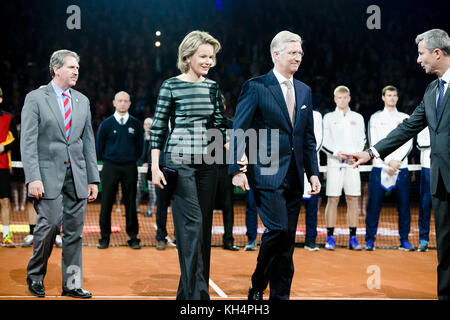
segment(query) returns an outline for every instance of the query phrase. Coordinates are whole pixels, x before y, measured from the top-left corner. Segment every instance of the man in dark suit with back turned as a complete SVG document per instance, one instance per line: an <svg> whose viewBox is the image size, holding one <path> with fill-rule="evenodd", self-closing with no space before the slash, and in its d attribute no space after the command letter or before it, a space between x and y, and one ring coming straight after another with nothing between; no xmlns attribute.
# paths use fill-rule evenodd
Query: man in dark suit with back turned
<svg viewBox="0 0 450 320"><path fill-rule="evenodd" d="M29 291L40 298L46 296L43 281L46 274L48 261L58 232L62 224L62 295L78 298L91 298L91 293L82 289L82 233L87 203L96 199L98 191L99 176L91 120L90 106L88 98L72 88L76 83L79 73L79 57L74 51L60 50L53 53L50 59L50 72L53 78L49 84L31 92L26 97L21 116L21 154L29 196L34 197L34 207L38 215L34 231L33 254L27 266L27 280Z"/></svg>
<svg viewBox="0 0 450 320"><path fill-rule="evenodd" d="M229 174L233 175L233 184L243 190L252 189L260 217L266 229L261 239L260 249L248 296L249 300L262 300L262 293L270 282L270 299L289 299L291 285L294 269L292 257L294 249L297 224L304 184L304 170L312 186L311 194L319 194L320 188L313 120L311 89L306 85L292 77L298 69L303 58L302 40L299 35L284 30L275 36L271 43L270 49L275 68L267 74L251 79L243 85L236 111L233 127L232 155L234 160L229 167ZM246 151L249 160L247 174L240 171L241 166L235 161L242 158L244 139L239 139L236 133L240 129L247 133L257 132L256 145L250 140ZM264 158L268 156L275 160L268 164ZM256 151L258 155L253 157Z"/></svg>
<svg viewBox="0 0 450 320"><path fill-rule="evenodd" d="M417 36L415 40L418 47L418 62L427 74L433 74L439 77L428 85L421 103L409 118L405 120L385 138L366 151L352 154L357 160L355 167L367 162L376 157L384 157L389 154L428 126L430 134L431 148L431 155L430 182L432 198L432 202L435 218L438 264L437 270L438 282L437 290L439 300L449 300L450 296L450 217L449 208L450 174L449 141L450 107L450 92L449 88L450 78L450 38L444 30L432 29Z"/></svg>

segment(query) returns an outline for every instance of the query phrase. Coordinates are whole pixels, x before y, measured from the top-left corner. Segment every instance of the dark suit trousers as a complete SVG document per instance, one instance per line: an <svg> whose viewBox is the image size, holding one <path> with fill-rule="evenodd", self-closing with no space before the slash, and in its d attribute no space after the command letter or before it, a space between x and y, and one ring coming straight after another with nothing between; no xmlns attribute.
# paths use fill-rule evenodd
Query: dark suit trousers
<svg viewBox="0 0 450 320"><path fill-rule="evenodd" d="M34 200L34 207L37 213L37 222L34 230L33 253L29 261L27 268L27 275L31 280L38 281L43 281L47 271L48 260L51 254L56 237L62 225L62 263L61 265L63 286L70 289L81 288L82 284L82 233L86 210L87 199L77 199L75 189L71 168L67 170L61 194L55 199L46 199Z"/></svg>
<svg viewBox="0 0 450 320"><path fill-rule="evenodd" d="M167 158L167 166L178 170L178 179L172 201L172 211L174 223L174 227L181 273L176 300L209 300L209 281L211 237L213 210L214 205L217 174L217 165L195 164L172 164Z"/></svg>
<svg viewBox="0 0 450 320"><path fill-rule="evenodd" d="M301 202L302 187L292 158L290 167L284 180L278 189L272 190L267 190L255 188L253 190L256 205L262 221L266 229L261 238L260 248L257 260L257 265L252 277L252 285L256 290L264 291L268 284L270 284L270 299L285 300L289 300L291 284L294 272L294 267L292 258L294 250L297 225Z"/></svg>
<svg viewBox="0 0 450 320"><path fill-rule="evenodd" d="M438 298L441 300L450 300L450 223L449 200L449 194L446 189L441 175L439 174L437 190L437 194L432 195L432 202L435 219L438 265L437 270L438 290Z"/></svg>
<svg viewBox="0 0 450 320"><path fill-rule="evenodd" d="M137 172L137 168L136 164L115 164L105 161L103 165L102 176L102 191L100 216L99 220L102 240L109 243L111 231L111 213L118 189L118 183L121 182L123 199L126 213L126 231L129 237L133 241L137 239L139 228L136 209Z"/></svg>
<svg viewBox="0 0 450 320"><path fill-rule="evenodd" d="M216 201L215 209L220 209L223 213L224 232L223 239L223 244L231 246L234 244L233 232L234 218L233 197L233 193L234 189L231 176L228 175L228 165L222 164L218 166L218 176L217 180Z"/></svg>

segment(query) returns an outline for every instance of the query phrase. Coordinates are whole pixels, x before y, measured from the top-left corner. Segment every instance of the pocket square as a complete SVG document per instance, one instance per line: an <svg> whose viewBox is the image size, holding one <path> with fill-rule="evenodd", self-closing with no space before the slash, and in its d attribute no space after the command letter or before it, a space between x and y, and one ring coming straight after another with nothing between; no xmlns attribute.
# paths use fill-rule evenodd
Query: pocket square
<svg viewBox="0 0 450 320"><path fill-rule="evenodd" d="M306 105L304 105L300 108L302 109L306 109L307 108Z"/></svg>

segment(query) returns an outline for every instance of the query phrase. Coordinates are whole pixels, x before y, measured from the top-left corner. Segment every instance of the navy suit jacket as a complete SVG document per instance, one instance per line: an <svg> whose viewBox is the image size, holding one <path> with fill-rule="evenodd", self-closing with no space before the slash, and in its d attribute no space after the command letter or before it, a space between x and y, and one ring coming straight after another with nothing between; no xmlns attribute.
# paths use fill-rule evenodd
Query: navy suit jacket
<svg viewBox="0 0 450 320"><path fill-rule="evenodd" d="M314 134L312 101L310 88L302 82L294 79L295 97L295 121L292 125L280 84L271 70L268 74L248 80L243 86L236 109L235 118L233 122L233 133L230 154L234 157L230 158L229 175L239 171L240 167L236 160L241 158L242 142L247 141L246 152L249 159L249 164L247 168L247 174L251 188L270 189L277 189L283 181L288 171L292 156L295 155L295 161L298 171L299 186L303 189L304 171L306 171L308 179L313 175L319 175L316 151L316 143ZM256 144L251 137L244 139L236 133L239 128L247 133L251 132L256 133ZM267 157L275 157L268 164ZM278 129L278 138L275 136ZM275 156L278 152L278 160Z"/></svg>

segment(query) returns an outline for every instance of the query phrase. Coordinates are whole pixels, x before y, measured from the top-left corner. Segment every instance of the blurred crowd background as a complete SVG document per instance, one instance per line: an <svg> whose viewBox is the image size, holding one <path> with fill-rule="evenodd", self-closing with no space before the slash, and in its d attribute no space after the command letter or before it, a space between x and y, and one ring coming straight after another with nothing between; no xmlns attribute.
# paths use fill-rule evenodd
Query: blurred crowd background
<svg viewBox="0 0 450 320"><path fill-rule="evenodd" d="M196 29L208 31L221 42L222 48L217 57L217 65L208 76L218 82L225 97L229 115L233 116L241 85L249 78L268 72L273 67L269 51L270 41L277 32L286 29L300 34L303 39L304 59L296 77L311 86L314 96L314 107L323 114L334 109L333 90L337 85L347 85L351 91L351 108L363 115L366 121L376 111L382 108L381 89L388 84L398 87L400 97L398 109L409 114L418 104L431 77L424 74L416 62L417 50L414 39L417 34L432 28L447 28L436 23L448 21L448 12L433 5L434 1L298 0L194 0L179 0L157 1L153 0L37 1L0 1L3 48L0 52L0 85L4 94L3 108L15 115L18 122L26 93L50 81L48 68L49 58L53 51L63 48L75 51L81 56L80 75L76 88L90 98L95 131L101 121L113 113L112 101L115 91L124 90L130 93L132 100L130 113L142 120L154 114L157 95L162 81L180 73L176 68L177 50L179 43L188 32ZM65 11L72 4L79 6L81 15L81 30L69 30L65 24L70 14ZM365 23L371 15L366 8L374 4L380 7L381 29L369 29ZM161 41L161 46L155 47L155 41ZM155 33L158 29L162 34L158 37Z"/></svg>

